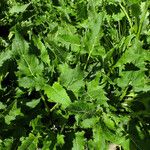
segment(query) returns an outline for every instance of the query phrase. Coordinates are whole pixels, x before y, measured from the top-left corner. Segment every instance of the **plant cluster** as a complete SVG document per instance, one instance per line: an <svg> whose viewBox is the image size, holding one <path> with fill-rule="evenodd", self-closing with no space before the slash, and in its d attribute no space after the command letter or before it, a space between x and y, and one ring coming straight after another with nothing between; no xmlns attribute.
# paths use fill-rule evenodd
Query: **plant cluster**
<svg viewBox="0 0 150 150"><path fill-rule="evenodd" d="M128 150L148 150L150 139L150 0L45 0L4 0L0 2L0 109L0 150L35 150L39 149L46 150L64 150L68 149L77 150L107 150L111 142L117 144L119 149Z"/></svg>

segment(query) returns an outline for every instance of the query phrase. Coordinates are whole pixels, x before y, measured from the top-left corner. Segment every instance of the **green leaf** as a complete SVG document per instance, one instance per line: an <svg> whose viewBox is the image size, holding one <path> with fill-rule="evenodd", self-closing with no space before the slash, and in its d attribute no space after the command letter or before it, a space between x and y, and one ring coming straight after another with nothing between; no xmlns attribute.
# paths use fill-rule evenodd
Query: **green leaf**
<svg viewBox="0 0 150 150"><path fill-rule="evenodd" d="M123 11L119 12L121 13L113 14L112 17L114 20L114 21L118 21L122 20L125 15Z"/></svg>
<svg viewBox="0 0 150 150"><path fill-rule="evenodd" d="M119 128L118 128L114 131L116 132L114 132L107 127L108 126L103 126L103 130L105 137L105 138L107 141L111 141L113 143L120 145L125 142L127 144L130 144L126 142L130 141L128 140L127 140L126 136L122 133L122 129L121 132ZM125 145L127 146L129 145Z"/></svg>
<svg viewBox="0 0 150 150"><path fill-rule="evenodd" d="M32 126L33 131L35 131L39 132L42 126L41 119L42 118L39 114L36 118L31 120L30 123L31 128Z"/></svg>
<svg viewBox="0 0 150 150"><path fill-rule="evenodd" d="M85 144L84 139L84 132L83 131L81 132L76 132L75 135L75 139L73 141L73 146L72 150L84 150L84 142Z"/></svg>
<svg viewBox="0 0 150 150"><path fill-rule="evenodd" d="M1 101L0 104L0 110L2 110L6 108L6 104L5 106Z"/></svg>
<svg viewBox="0 0 150 150"><path fill-rule="evenodd" d="M6 149L8 150L12 150L13 138L9 138L11 139L4 139L3 142L0 138L0 149L2 150L6 150Z"/></svg>
<svg viewBox="0 0 150 150"><path fill-rule="evenodd" d="M108 107L107 101L108 99L105 94L106 94L105 91L104 91L102 86L99 86L99 80L100 76L98 74L97 77L90 82L87 83L87 90L88 88L87 92L87 96L88 96L90 100L95 101L96 99L97 103L97 104L104 105L106 107Z"/></svg>
<svg viewBox="0 0 150 150"><path fill-rule="evenodd" d="M66 42L72 45L75 45L80 46L80 39L78 35L68 34L62 34L64 35L60 35L60 37L58 38L60 38L62 42Z"/></svg>
<svg viewBox="0 0 150 150"><path fill-rule="evenodd" d="M40 57L41 59L44 63L49 65L50 67L50 61L49 57L48 50L44 44L42 42L40 38L34 35L33 38L33 39L35 46L38 46L36 47L40 50L41 54Z"/></svg>
<svg viewBox="0 0 150 150"><path fill-rule="evenodd" d="M93 112L95 107L94 106L92 103L87 103L80 101L79 102L75 102L71 104L70 105L67 109L68 110L73 113L76 114L85 114L83 113L88 114L94 113Z"/></svg>
<svg viewBox="0 0 150 150"><path fill-rule="evenodd" d="M37 76L41 76L43 71L43 65L40 61L39 63L38 57L37 59L34 55L22 55L22 57L19 61L18 59L18 67L19 71L17 73L18 76L31 76L35 78Z"/></svg>
<svg viewBox="0 0 150 150"><path fill-rule="evenodd" d="M124 53L115 65L115 67L120 67L118 68L123 69L125 64L129 63L133 63L136 66L142 69L143 71L145 68L145 62L148 58L147 57L147 53L149 52L147 52L142 49L142 45L141 42L136 39L133 40L134 42L131 47L130 47L127 49L126 50Z"/></svg>
<svg viewBox="0 0 150 150"><path fill-rule="evenodd" d="M107 114L103 113L103 120L105 124L109 129L114 130L115 130L115 123Z"/></svg>
<svg viewBox="0 0 150 150"><path fill-rule="evenodd" d="M64 135L57 134L57 145L61 145L61 146L65 143L64 139Z"/></svg>
<svg viewBox="0 0 150 150"><path fill-rule="evenodd" d="M12 47L13 55L18 55L18 53L21 57L23 54L27 54L28 53L29 45L28 44L20 34L18 31L15 31L15 38L13 40Z"/></svg>
<svg viewBox="0 0 150 150"><path fill-rule="evenodd" d="M66 49L65 49L58 45L52 40L51 41L48 37L46 40L48 48L50 48L50 50L54 53L55 57L59 60L59 62L63 63L65 61L68 54L67 55Z"/></svg>
<svg viewBox="0 0 150 150"><path fill-rule="evenodd" d="M81 126L84 128L91 128L95 126L95 125L99 120L99 118L98 117L94 117L92 118L85 119L81 122Z"/></svg>
<svg viewBox="0 0 150 150"><path fill-rule="evenodd" d="M2 51L0 54L0 68L2 66L5 61L11 59L12 55L12 52L8 50L6 51Z"/></svg>
<svg viewBox="0 0 150 150"><path fill-rule="evenodd" d="M140 2L140 0L127 0L131 6L131 4L136 4Z"/></svg>
<svg viewBox="0 0 150 150"><path fill-rule="evenodd" d="M70 67L66 64L62 64L64 65L59 65L59 69L61 73L60 77L59 79L61 84L67 88L67 90L69 90L73 91L76 96L78 97L79 90L82 88L80 87L84 87L84 83L83 78L84 78L83 73L80 69L79 66L78 67L77 65L75 69L68 68Z"/></svg>
<svg viewBox="0 0 150 150"><path fill-rule="evenodd" d="M89 29L87 33L85 44L87 47L90 55L91 55L93 51L96 44L98 43L99 39L99 35L101 31L101 26L103 21L104 13L99 13L101 14L96 14L96 16L91 16L89 19Z"/></svg>
<svg viewBox="0 0 150 150"><path fill-rule="evenodd" d="M42 90L44 86L46 83L45 79L43 77L39 77L39 76L35 78L31 77L20 77L18 80L19 86L25 88L30 89L33 90L31 89L36 89L36 91L38 91Z"/></svg>
<svg viewBox="0 0 150 150"><path fill-rule="evenodd" d="M125 71L121 73L121 78L117 79L117 82L118 86L123 88L124 90L124 88L130 86L128 85L132 85L133 86L133 90L136 92L144 91L148 91L150 90L150 86L148 81L145 76L145 73L142 71Z"/></svg>
<svg viewBox="0 0 150 150"><path fill-rule="evenodd" d="M9 125L11 122L11 121L15 120L17 116L22 116L23 114L21 112L21 108L17 108L17 104L16 101L13 105L12 109L9 111L9 114L5 116L5 123Z"/></svg>
<svg viewBox="0 0 150 150"><path fill-rule="evenodd" d="M31 108L35 108L40 102L40 99L35 99L31 101L26 103L27 106Z"/></svg>
<svg viewBox="0 0 150 150"><path fill-rule="evenodd" d="M80 50L80 45L81 47L79 35L75 34L70 34L72 33L68 34L64 33L66 34L62 34L58 36L58 41L59 41L63 44L61 45L65 45L68 50L71 45L71 50L74 52L79 52Z"/></svg>
<svg viewBox="0 0 150 150"><path fill-rule="evenodd" d="M22 143L21 144L18 148L18 150L37 150L38 146L38 141L39 135L35 136L31 133L30 132L29 137L23 138L21 140Z"/></svg>
<svg viewBox="0 0 150 150"><path fill-rule="evenodd" d="M16 5L12 7L9 11L11 14L17 13L24 12L30 4L29 2L28 4L20 5Z"/></svg>
<svg viewBox="0 0 150 150"><path fill-rule="evenodd" d="M42 150L49 150L50 146L52 142L53 141L48 141L50 140L46 139L43 141L43 145Z"/></svg>
<svg viewBox="0 0 150 150"><path fill-rule="evenodd" d="M44 90L45 94L48 96L50 103L51 101L61 104L63 109L64 109L70 105L71 103L71 101L64 88L57 82L56 82L52 85L54 86L50 86L48 85L44 87Z"/></svg>
<svg viewBox="0 0 150 150"><path fill-rule="evenodd" d="M129 150L130 150L130 140L128 139L123 139L125 140L121 143L119 144L124 148L122 149Z"/></svg>
<svg viewBox="0 0 150 150"><path fill-rule="evenodd" d="M93 141L93 147L96 149L100 150L104 150L106 145L105 140L105 136L103 131L100 125L96 125L93 129L93 136L94 140Z"/></svg>

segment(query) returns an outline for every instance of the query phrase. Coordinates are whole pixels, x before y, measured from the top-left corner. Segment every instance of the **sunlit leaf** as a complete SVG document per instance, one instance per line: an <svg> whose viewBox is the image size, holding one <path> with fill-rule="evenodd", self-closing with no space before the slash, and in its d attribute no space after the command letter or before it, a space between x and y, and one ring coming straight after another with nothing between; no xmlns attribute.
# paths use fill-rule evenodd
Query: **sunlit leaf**
<svg viewBox="0 0 150 150"><path fill-rule="evenodd" d="M20 5L14 5L9 11L11 14L24 12L30 4L29 2L28 4Z"/></svg>
<svg viewBox="0 0 150 150"><path fill-rule="evenodd" d="M57 83L54 83L52 87L47 85L48 86L45 86L44 90L46 95L48 96L49 100L50 101L55 102L61 104L62 104L62 108L64 108L64 109L71 104L71 101L65 90L60 84L56 82Z"/></svg>
<svg viewBox="0 0 150 150"><path fill-rule="evenodd" d="M73 146L72 150L84 150L84 142L85 144L84 139L84 132L77 132L75 135L75 139L73 141Z"/></svg>

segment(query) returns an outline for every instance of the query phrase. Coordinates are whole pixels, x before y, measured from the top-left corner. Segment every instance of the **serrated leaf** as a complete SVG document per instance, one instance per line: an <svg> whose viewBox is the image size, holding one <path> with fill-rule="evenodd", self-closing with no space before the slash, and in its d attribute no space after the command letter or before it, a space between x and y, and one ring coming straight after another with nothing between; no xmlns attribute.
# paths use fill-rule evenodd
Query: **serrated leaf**
<svg viewBox="0 0 150 150"><path fill-rule="evenodd" d="M40 102L40 99L35 99L31 101L26 103L27 106L31 108L35 108Z"/></svg>
<svg viewBox="0 0 150 150"><path fill-rule="evenodd" d="M126 136L124 136L121 132L119 128L115 130L115 132L111 130L106 126L103 126L103 130L105 137L105 138L107 141L111 141L111 142L116 144L121 145L121 143L127 142L128 140L127 141Z"/></svg>
<svg viewBox="0 0 150 150"><path fill-rule="evenodd" d="M61 104L63 109L64 109L70 105L71 103L71 101L64 88L57 82L56 82L52 85L54 86L48 86L48 85L44 87L44 90L45 94L48 96L50 103L51 101Z"/></svg>
<svg viewBox="0 0 150 150"><path fill-rule="evenodd" d="M73 141L73 146L72 150L84 150L84 142L85 144L84 139L84 132L76 132L75 135L75 139Z"/></svg>
<svg viewBox="0 0 150 150"><path fill-rule="evenodd" d="M17 13L24 12L30 4L29 2L28 4L20 5L15 5L8 11L12 14Z"/></svg>
<svg viewBox="0 0 150 150"><path fill-rule="evenodd" d="M49 39L46 39L47 44L48 48L50 48L53 53L54 53L56 58L62 63L64 62L67 56L67 53L65 49L59 46L53 41Z"/></svg>

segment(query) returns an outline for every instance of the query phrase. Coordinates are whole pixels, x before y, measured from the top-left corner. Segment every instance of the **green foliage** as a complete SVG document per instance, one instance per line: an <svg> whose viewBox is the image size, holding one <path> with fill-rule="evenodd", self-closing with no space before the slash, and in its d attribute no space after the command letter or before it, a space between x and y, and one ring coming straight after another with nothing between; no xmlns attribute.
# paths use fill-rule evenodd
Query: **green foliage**
<svg viewBox="0 0 150 150"><path fill-rule="evenodd" d="M111 144L117 145L119 150L149 150L150 134L150 39L150 4L149 0L78 0L30 0L3 0L0 4L1 13L0 14L0 128L0 150L35 150L39 149L46 150L85 150L107 150Z"/></svg>

